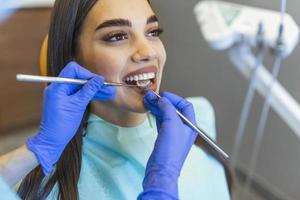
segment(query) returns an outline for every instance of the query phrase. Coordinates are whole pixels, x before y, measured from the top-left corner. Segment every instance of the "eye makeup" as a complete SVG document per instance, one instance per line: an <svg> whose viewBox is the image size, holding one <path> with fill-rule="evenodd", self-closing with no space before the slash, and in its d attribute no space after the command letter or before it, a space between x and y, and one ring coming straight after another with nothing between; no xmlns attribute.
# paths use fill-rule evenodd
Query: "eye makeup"
<svg viewBox="0 0 300 200"><path fill-rule="evenodd" d="M128 34L126 32L120 31L115 31L117 32L113 32L109 33L102 38L103 41L108 42L115 42L123 40L128 39Z"/></svg>
<svg viewBox="0 0 300 200"><path fill-rule="evenodd" d="M103 37L100 39L102 40L106 42L107 42L111 43L120 41L124 40L129 39L128 33L127 33L123 31L116 31L107 34ZM161 28L156 28L158 29L154 29L146 33L146 36L149 37L158 37L163 33L163 29Z"/></svg>
<svg viewBox="0 0 300 200"><path fill-rule="evenodd" d="M153 30L148 32L148 34L152 34L149 36L154 37L159 37L162 33L163 35L164 30L162 28L158 28Z"/></svg>

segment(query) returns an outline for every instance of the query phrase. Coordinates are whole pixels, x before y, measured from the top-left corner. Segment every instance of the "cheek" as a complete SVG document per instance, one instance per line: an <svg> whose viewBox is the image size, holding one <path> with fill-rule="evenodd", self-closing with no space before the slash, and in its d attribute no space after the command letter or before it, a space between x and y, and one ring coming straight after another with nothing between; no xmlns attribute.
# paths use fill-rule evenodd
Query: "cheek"
<svg viewBox="0 0 300 200"><path fill-rule="evenodd" d="M122 53L119 52L115 50L99 48L95 48L93 52L92 59L93 67L95 71L95 73L99 74L105 77L107 80L112 81L119 81L121 75L126 65L127 59L126 54Z"/></svg>
<svg viewBox="0 0 300 200"><path fill-rule="evenodd" d="M162 42L159 46L158 44L156 51L158 52L159 65L160 69L160 75L159 80L161 80L162 76L162 75L164 68L167 58L167 56L165 48Z"/></svg>
<svg viewBox="0 0 300 200"><path fill-rule="evenodd" d="M160 68L163 68L165 64L167 58L166 51L164 44L163 45L162 41L160 41L156 43L154 47L156 52L157 52L158 58L158 60Z"/></svg>

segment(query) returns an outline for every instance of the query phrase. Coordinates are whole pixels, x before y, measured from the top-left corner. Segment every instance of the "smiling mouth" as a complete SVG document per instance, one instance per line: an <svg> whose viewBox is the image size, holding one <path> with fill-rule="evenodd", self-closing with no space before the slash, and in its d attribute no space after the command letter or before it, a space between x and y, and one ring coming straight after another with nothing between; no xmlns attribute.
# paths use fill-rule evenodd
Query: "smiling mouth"
<svg viewBox="0 0 300 200"><path fill-rule="evenodd" d="M123 78L123 81L127 84L131 85L135 85L138 87L134 87L135 89L142 90L152 89L156 89L157 84L156 81L158 73L158 70L156 66L150 66L142 68L129 73Z"/></svg>
<svg viewBox="0 0 300 200"><path fill-rule="evenodd" d="M151 86L154 82L156 77L156 73L154 72L150 72L148 73L143 73L130 76L127 76L125 80L125 83L131 85L135 85L140 88L142 89L146 89L151 87Z"/></svg>

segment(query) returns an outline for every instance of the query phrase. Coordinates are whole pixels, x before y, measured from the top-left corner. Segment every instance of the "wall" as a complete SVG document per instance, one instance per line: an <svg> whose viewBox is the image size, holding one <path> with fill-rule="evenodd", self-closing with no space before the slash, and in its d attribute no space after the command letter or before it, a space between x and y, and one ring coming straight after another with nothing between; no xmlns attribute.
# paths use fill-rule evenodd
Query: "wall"
<svg viewBox="0 0 300 200"><path fill-rule="evenodd" d="M24 74L35 74L39 75L39 56L41 44L47 32L50 14L50 9L43 9L22 9L18 11L4 22L0 24L0 68L1 66L0 81L0 133L3 134L10 130L22 128L32 125L38 124L42 107L43 84L25 83L17 82L15 77L17 73Z"/></svg>

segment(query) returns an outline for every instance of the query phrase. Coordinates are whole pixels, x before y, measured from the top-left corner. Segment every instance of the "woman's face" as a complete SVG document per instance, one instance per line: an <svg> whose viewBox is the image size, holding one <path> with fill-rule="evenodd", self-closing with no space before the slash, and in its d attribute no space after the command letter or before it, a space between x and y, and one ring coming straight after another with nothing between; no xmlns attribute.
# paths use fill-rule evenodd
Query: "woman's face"
<svg viewBox="0 0 300 200"><path fill-rule="evenodd" d="M106 82L119 82L131 84L136 84L137 80L145 84L150 83L150 89L157 91L160 86L163 68L166 60L166 54L164 46L159 37L161 31L156 17L147 0L99 0L90 11L85 20L79 39L79 48L77 51L77 56L79 63L92 71L105 77ZM144 90L128 87L117 87L117 94L115 99L112 103L116 108L132 112L146 112L143 103ZM140 81L144 79L144 82Z"/></svg>

